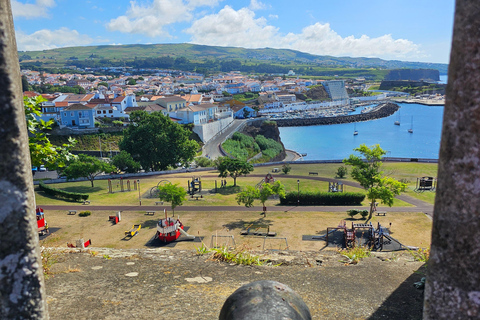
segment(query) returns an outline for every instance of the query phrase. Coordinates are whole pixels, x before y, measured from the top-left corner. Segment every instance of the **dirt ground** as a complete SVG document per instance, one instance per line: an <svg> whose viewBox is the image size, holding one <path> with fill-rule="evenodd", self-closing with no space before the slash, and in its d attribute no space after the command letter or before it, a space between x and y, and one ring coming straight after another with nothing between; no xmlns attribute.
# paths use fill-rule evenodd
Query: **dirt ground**
<svg viewBox="0 0 480 320"><path fill-rule="evenodd" d="M336 227L341 220L346 220L347 226L354 222L359 223L365 220L351 220L345 212L293 212L271 208L266 217L262 216L261 211L246 211L216 212L200 211L194 212L177 210L177 215L186 227L188 233L197 237L196 241L183 241L168 245L177 249L192 250L200 245L200 239L209 247L213 242L221 245L229 239L230 244L244 245L252 249L286 249L308 251L317 251L325 247L325 241L321 240L311 241L302 241L302 235L325 235L327 227ZM122 211L121 220L117 225L108 220L110 215L115 215L115 211L93 211L91 215L86 217L79 216L80 210L74 215L68 214L67 210L46 211L46 216L50 229L50 235L41 238L41 246L67 247L67 243L74 243L78 239L91 239L93 246L98 247L131 249L136 248L157 247L162 244L151 242L155 234L157 221L163 216L163 212L160 208L154 215L147 215L145 211ZM431 220L424 213L408 212L388 212L386 216L374 216L372 223L377 227L377 222L389 228L391 235L405 245L419 247L429 247L430 240ZM241 236L240 231L248 227L253 232L263 233L269 230L276 233L276 237L265 237L254 235ZM131 229L135 224L140 224L141 228L135 237L125 237L125 232Z"/></svg>
<svg viewBox="0 0 480 320"><path fill-rule="evenodd" d="M57 262L51 268L52 274L46 281L48 309L51 319L169 319L173 317L185 319L217 319L223 304L227 297L242 285L259 280L274 280L287 285L300 295L310 310L313 319L396 319L401 320L422 319L423 292L412 285L422 277L422 263L413 261L409 253L377 253L355 265L345 265L339 261L340 256L332 252L275 251L267 253L273 264L284 263L279 266L245 266L213 261L206 256L197 256L194 251L159 248L136 250L119 250L100 248L93 248L80 252L76 249L56 256Z"/></svg>

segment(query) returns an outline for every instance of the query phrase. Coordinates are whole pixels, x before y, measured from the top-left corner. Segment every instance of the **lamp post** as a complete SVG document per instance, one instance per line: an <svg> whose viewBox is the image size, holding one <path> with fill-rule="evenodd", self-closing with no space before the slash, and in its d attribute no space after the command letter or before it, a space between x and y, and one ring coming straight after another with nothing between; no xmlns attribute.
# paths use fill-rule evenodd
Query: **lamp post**
<svg viewBox="0 0 480 320"><path fill-rule="evenodd" d="M137 184L139 193L139 204L141 207L141 197L140 184L140 180L137 180Z"/></svg>
<svg viewBox="0 0 480 320"><path fill-rule="evenodd" d="M297 206L299 206L299 188L300 180L297 180Z"/></svg>

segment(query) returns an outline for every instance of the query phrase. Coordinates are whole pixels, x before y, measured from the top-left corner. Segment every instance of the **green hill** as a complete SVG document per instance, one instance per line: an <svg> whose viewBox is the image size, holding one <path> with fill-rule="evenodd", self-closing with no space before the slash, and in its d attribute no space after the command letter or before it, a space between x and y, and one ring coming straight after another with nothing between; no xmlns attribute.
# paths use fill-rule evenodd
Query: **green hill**
<svg viewBox="0 0 480 320"><path fill-rule="evenodd" d="M292 70L302 74L329 77L346 73L348 77L355 77L364 75L378 77L378 75L367 70L372 69L399 69L403 68L422 69L436 69L442 74L446 74L448 65L444 64L392 61L375 58L361 58L321 56L288 49L274 49L270 48L256 49L251 49L232 47L209 46L183 43L184 44L149 44L90 46L61 48L48 50L19 52L19 57L22 67L62 68L66 66L89 67L109 66L154 67L164 68L173 67L183 70L194 71L198 68L211 71L223 71L227 69L261 73L281 73L285 70Z"/></svg>

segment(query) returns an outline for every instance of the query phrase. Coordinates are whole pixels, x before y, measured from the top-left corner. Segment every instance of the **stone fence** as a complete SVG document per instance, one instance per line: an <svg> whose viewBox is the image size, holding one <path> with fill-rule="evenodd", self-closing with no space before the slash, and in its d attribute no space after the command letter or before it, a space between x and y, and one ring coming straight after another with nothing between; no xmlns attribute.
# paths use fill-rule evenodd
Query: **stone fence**
<svg viewBox="0 0 480 320"><path fill-rule="evenodd" d="M380 106L374 111L366 113L360 114L342 116L332 117L311 118L295 119L275 119L274 121L277 123L278 127L299 126L322 125L327 125L348 123L359 122L382 118L387 117L395 113L400 107L396 104L388 102Z"/></svg>

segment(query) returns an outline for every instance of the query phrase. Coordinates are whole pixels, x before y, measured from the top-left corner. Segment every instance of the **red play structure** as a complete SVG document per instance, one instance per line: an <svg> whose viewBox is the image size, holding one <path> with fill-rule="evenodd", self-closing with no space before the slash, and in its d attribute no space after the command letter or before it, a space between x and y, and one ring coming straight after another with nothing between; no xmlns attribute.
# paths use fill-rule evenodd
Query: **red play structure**
<svg viewBox="0 0 480 320"><path fill-rule="evenodd" d="M44 211L41 207L37 207L36 210L37 225L38 231L40 235L44 235L49 233L48 229L48 225L46 221Z"/></svg>

